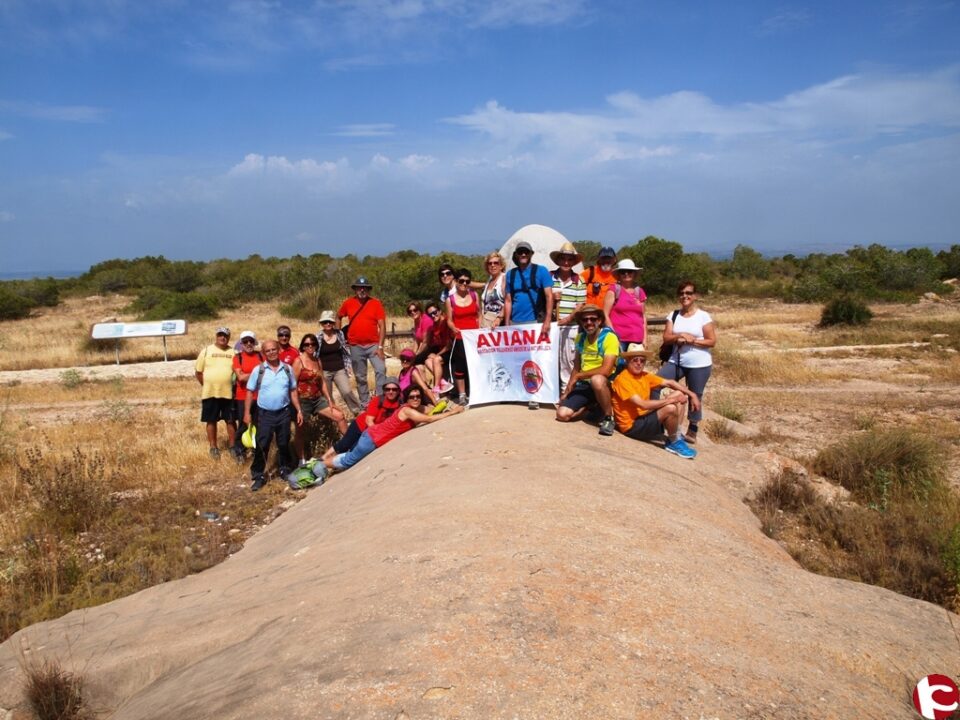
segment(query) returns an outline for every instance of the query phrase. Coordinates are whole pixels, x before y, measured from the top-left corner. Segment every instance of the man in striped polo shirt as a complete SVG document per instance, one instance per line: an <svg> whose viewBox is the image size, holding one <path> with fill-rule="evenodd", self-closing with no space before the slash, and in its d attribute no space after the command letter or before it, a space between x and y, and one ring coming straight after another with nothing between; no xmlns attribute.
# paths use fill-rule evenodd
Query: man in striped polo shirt
<svg viewBox="0 0 960 720"><path fill-rule="evenodd" d="M573 267L582 261L582 255L578 253L572 243L568 241L563 244L560 249L550 253L550 258L558 267L552 272L554 305L556 309L559 332L559 356L560 392L562 393L573 370L576 354L575 341L578 330L575 314L585 303L587 291L586 284L578 274L573 271Z"/></svg>

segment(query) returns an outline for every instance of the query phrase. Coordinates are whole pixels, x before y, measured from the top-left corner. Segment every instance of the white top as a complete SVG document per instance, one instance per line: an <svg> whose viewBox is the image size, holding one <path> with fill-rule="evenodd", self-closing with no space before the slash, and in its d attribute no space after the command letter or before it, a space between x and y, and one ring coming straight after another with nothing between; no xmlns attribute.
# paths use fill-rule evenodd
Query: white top
<svg viewBox="0 0 960 720"><path fill-rule="evenodd" d="M713 322L712 318L705 310L698 309L689 317L685 317L682 313L678 313L673 323L673 333L688 333L696 339L704 338L703 327ZM693 368L708 367L712 365L712 357L710 349L686 344L678 346L680 350L679 365L685 368ZM670 321L674 315L672 310L665 318ZM671 362L677 361L674 353L671 357Z"/></svg>

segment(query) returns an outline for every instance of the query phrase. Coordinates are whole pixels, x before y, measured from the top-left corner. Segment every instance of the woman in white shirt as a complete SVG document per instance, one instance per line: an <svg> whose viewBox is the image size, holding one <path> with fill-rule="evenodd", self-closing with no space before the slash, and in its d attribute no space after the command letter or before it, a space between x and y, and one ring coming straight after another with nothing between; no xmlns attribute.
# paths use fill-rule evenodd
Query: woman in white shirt
<svg viewBox="0 0 960 720"><path fill-rule="evenodd" d="M684 436L687 443L695 443L698 430L698 424L702 417L702 402L704 391L712 369L712 358L711 349L716 345L716 327L709 313L697 307L698 294L694 282L685 279L679 285L677 290L680 309L667 315L662 343L674 345L669 359L656 373L661 377L677 381L682 377L686 378L687 387L697 395L701 402L701 409L689 413L688 429Z"/></svg>

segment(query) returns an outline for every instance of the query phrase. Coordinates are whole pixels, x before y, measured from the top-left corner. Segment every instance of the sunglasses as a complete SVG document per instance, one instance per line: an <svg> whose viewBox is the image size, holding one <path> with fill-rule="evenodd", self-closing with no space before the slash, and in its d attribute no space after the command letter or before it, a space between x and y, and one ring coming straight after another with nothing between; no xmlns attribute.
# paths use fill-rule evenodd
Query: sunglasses
<svg viewBox="0 0 960 720"><path fill-rule="evenodd" d="M682 291L677 295L680 296L692 296L696 293L693 291Z"/></svg>
<svg viewBox="0 0 960 720"><path fill-rule="evenodd" d="M458 279L457 282L458 285L466 285L470 283L470 279L464 279Z"/></svg>
<svg viewBox="0 0 960 720"><path fill-rule="evenodd" d="M399 392L399 388L397 387L385 387L383 392L389 392L394 393Z"/></svg>
<svg viewBox="0 0 960 720"><path fill-rule="evenodd" d="M586 316L581 319L581 323L593 323L600 322L600 318L596 316Z"/></svg>
<svg viewBox="0 0 960 720"><path fill-rule="evenodd" d="M419 311L415 308L408 308L407 313L411 315L418 312Z"/></svg>
<svg viewBox="0 0 960 720"><path fill-rule="evenodd" d="M277 337L279 339L288 339L292 336L289 334L278 334Z"/></svg>
<svg viewBox="0 0 960 720"><path fill-rule="evenodd" d="M246 338L241 341L242 344L256 344L255 340L250 338Z"/></svg>
<svg viewBox="0 0 960 720"><path fill-rule="evenodd" d="M311 341L307 341L303 343L302 342L302 347L314 347L317 345Z"/></svg>
<svg viewBox="0 0 960 720"><path fill-rule="evenodd" d="M562 255L560 256L559 257L559 261L562 262L569 262L573 263L577 260L576 256L566 255Z"/></svg>
<svg viewBox="0 0 960 720"><path fill-rule="evenodd" d="M501 265L500 261L496 260L491 260L486 262L486 265Z"/></svg>
<svg viewBox="0 0 960 720"><path fill-rule="evenodd" d="M441 271L439 274L440 277L451 276L453 275L453 272L444 270L446 271Z"/></svg>
<svg viewBox="0 0 960 720"><path fill-rule="evenodd" d="M434 310L434 311L428 313L429 316L432 317L436 317L440 314L438 310Z"/></svg>

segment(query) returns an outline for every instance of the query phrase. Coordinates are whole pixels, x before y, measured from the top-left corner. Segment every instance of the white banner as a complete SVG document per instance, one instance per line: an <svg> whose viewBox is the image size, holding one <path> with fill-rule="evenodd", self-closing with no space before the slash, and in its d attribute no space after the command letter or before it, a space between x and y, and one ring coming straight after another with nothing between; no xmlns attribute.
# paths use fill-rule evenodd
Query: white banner
<svg viewBox="0 0 960 720"><path fill-rule="evenodd" d="M462 333L470 380L470 405L498 402L525 402L533 401L556 404L559 398L558 341L558 329L555 323L551 325L549 341L539 342L541 323L535 323L478 330L463 330Z"/></svg>

